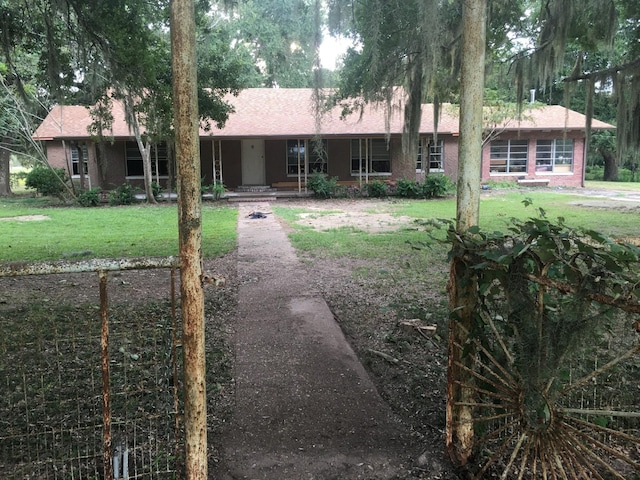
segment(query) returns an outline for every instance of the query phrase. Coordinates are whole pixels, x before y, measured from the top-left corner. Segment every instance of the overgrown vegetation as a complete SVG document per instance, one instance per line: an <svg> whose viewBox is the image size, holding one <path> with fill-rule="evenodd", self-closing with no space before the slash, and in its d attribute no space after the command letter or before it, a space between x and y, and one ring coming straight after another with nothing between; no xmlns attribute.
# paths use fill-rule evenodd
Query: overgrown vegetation
<svg viewBox="0 0 640 480"><path fill-rule="evenodd" d="M443 197L454 192L455 186L451 180L446 175L428 175L423 182L404 179L399 179L396 184L395 189L395 195L404 198L427 199Z"/></svg>
<svg viewBox="0 0 640 480"><path fill-rule="evenodd" d="M96 187L91 189L85 190L79 193L77 197L78 202L81 206L86 207L97 207L100 203L100 197L101 189L98 187Z"/></svg>
<svg viewBox="0 0 640 480"><path fill-rule="evenodd" d="M45 196L52 196L64 201L64 194L67 189L65 184L69 179L64 169L60 168L51 168L41 165L36 165L26 176L25 183L25 187L29 189L34 189L39 194Z"/></svg>
<svg viewBox="0 0 640 480"><path fill-rule="evenodd" d="M383 181L376 179L364 184L364 189L367 195L368 196L374 198L383 198L387 196L389 192L388 185Z"/></svg>
<svg viewBox="0 0 640 480"><path fill-rule="evenodd" d="M135 189L131 184L125 183L110 191L109 196L109 201L110 205L132 205L135 201Z"/></svg>
<svg viewBox="0 0 640 480"><path fill-rule="evenodd" d="M330 177L326 174L319 172L314 172L307 180L307 188L313 192L315 197L325 199L339 196L340 188L337 177Z"/></svg>
<svg viewBox="0 0 640 480"><path fill-rule="evenodd" d="M401 179L395 182L388 182L376 179L363 183L362 188L353 185L347 186L340 184L337 177L332 177L320 172L315 172L307 179L307 188L313 192L315 197L323 199L334 198L356 198L360 197L381 198L392 196L415 199L426 199L443 197L454 192L455 186L451 180L445 175L428 175L423 182L411 180Z"/></svg>
<svg viewBox="0 0 640 480"><path fill-rule="evenodd" d="M627 168L623 167L618 169L618 173L617 182L640 182L640 173L637 168ZM587 166L585 173L585 180L597 180L599 181L604 180L604 173L605 167L603 166L593 165L595 166Z"/></svg>
<svg viewBox="0 0 640 480"><path fill-rule="evenodd" d="M640 313L640 248L622 241L615 241L594 230L569 228L561 217L554 223L546 219L541 209L542 217L512 221L507 233L487 233L476 226L461 234L450 224L447 240L451 245L452 283L470 280L477 297L469 301L473 308L471 325L463 324L455 311L451 314L452 330L467 329L467 342L450 346L468 358L473 371L463 371L459 379L474 398L473 427L481 465L480 476L495 470L506 479L508 474L530 479L528 472L541 471L548 475L574 479L577 465L591 477L614 471L627 478L637 466L637 457L632 453L640 444L640 423L632 418L640 407L637 394L626 391L616 374L622 367L628 377L640 380L640 346L628 314ZM608 438L606 444L623 453L614 456L601 442L604 433ZM515 434L502 433L504 421L510 422ZM584 457L599 458L600 463L584 464ZM561 463L548 461L555 454L561 458Z"/></svg>

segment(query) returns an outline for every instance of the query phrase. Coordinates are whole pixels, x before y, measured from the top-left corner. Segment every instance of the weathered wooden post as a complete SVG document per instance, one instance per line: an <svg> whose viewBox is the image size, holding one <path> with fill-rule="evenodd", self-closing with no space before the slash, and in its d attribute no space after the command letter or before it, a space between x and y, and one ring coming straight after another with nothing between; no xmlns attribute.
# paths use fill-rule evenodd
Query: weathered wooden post
<svg viewBox="0 0 640 480"><path fill-rule="evenodd" d="M463 26L461 76L460 131L458 170L456 231L461 233L478 224L482 150L482 116L484 83L487 0L463 0ZM446 440L447 450L452 460L459 465L465 465L472 452L474 437L473 427L472 390L463 385L473 383L473 378L464 367L471 367L471 360L464 350L471 327L473 313L477 299L476 285L470 270L466 265L463 258L454 258L451 265L449 289L451 316L449 334Z"/></svg>
<svg viewBox="0 0 640 480"><path fill-rule="evenodd" d="M108 296L107 287L108 275L106 270L99 270L99 277L100 308L101 324L101 362L102 384L102 402L103 424L103 468L105 480L113 480L112 449L112 442L110 388L110 378L109 337Z"/></svg>
<svg viewBox="0 0 640 480"><path fill-rule="evenodd" d="M177 180L181 277L182 334L184 363L185 425L185 471L187 480L205 480L207 476L207 430L204 329L204 299L202 281L202 237L200 181L199 122L197 98L196 56L195 39L195 0L171 0L171 30L174 120L176 139Z"/></svg>

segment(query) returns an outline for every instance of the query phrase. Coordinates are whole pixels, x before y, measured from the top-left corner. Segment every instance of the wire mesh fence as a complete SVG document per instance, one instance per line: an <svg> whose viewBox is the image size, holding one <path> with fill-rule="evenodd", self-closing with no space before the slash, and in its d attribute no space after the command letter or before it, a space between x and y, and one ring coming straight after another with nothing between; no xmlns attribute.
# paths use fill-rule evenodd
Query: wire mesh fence
<svg viewBox="0 0 640 480"><path fill-rule="evenodd" d="M175 478L180 476L182 447L180 389L181 376L180 327L175 305L174 274L165 268L152 273L139 271L111 274L106 292L114 294L111 302L101 304L98 295L98 275L71 274L63 276L48 274L41 276L1 278L0 303L0 477L7 479L81 479L112 478L147 479ZM48 283L54 285L52 289L41 288Z"/></svg>
<svg viewBox="0 0 640 480"><path fill-rule="evenodd" d="M449 235L460 254L454 260L456 276L464 280L450 289L467 301L452 317L450 333L450 365L455 377L449 384L451 413L451 431L465 442L460 453L474 455L473 478L529 479L554 478L580 480L589 478L631 480L640 479L640 356L638 283L638 249L628 243L613 240L591 231L572 230L540 218L521 223L514 221L510 233Z"/></svg>

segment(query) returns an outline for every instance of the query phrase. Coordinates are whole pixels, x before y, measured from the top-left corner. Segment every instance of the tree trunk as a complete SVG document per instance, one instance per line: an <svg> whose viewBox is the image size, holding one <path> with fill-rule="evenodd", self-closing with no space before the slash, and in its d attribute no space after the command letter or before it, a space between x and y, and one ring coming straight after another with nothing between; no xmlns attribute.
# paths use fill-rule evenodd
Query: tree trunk
<svg viewBox="0 0 640 480"><path fill-rule="evenodd" d="M207 480L207 409L206 394L205 355L204 300L202 277L202 226L200 180L201 167L200 163L198 118L195 31L195 13L194 0L172 0L171 5L171 31L174 115L176 146L180 257L181 261L181 288L184 372L185 469L187 480Z"/></svg>
<svg viewBox="0 0 640 480"><path fill-rule="evenodd" d="M462 46L459 154L458 169L456 230L461 233L478 224L482 150L482 116L484 81L487 6L487 0L465 0L463 4L463 27ZM453 258L449 284L450 310L447 404L446 443L447 450L453 462L459 465L465 465L471 455L474 443L473 414L472 408L467 406L473 399L471 389L462 385L473 385L473 378L464 367L471 368L473 354L462 349L467 343L477 299L477 289L473 273L460 258Z"/></svg>
<svg viewBox="0 0 640 480"><path fill-rule="evenodd" d="M604 160L604 181L618 181L618 167L615 156L612 152L602 148L598 150L602 156Z"/></svg>
<svg viewBox="0 0 640 480"><path fill-rule="evenodd" d="M400 165L394 166L394 177L412 180L416 180L416 162L418 154L419 134L422 112L423 82L424 81L422 55L416 54L409 57L408 73L407 96L404 111L404 120L402 142L402 153ZM428 151L425 157L428 158Z"/></svg>
<svg viewBox="0 0 640 480"><path fill-rule="evenodd" d="M0 197L7 197L13 195L11 188L10 173L10 151L0 146Z"/></svg>
<svg viewBox="0 0 640 480"><path fill-rule="evenodd" d="M96 161L99 179L98 186L102 188L106 185L107 181L107 168L108 164L106 150L106 146L104 141L99 141L95 146Z"/></svg>
<svg viewBox="0 0 640 480"><path fill-rule="evenodd" d="M151 144L148 140L145 144L139 135L136 135L136 139L142 158L143 164L144 184L144 188L147 202L154 204L157 202L153 194L152 183L153 180L151 158Z"/></svg>

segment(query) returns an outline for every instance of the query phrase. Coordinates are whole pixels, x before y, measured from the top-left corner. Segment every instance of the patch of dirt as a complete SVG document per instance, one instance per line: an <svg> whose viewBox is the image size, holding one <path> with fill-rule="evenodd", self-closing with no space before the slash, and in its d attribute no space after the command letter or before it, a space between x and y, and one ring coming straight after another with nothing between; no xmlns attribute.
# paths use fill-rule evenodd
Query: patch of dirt
<svg viewBox="0 0 640 480"><path fill-rule="evenodd" d="M51 217L44 215L22 215L24 216L4 217L0 217L0 221L18 221L22 222L33 221L40 221L49 220Z"/></svg>
<svg viewBox="0 0 640 480"><path fill-rule="evenodd" d="M320 202L316 201L297 201L293 204L309 210L311 212L302 214L297 222L298 225L310 227L316 230L323 231L340 228L349 228L366 231L372 233L378 233L386 231L392 231L412 223L413 218L393 214L393 202L378 200L333 200Z"/></svg>

